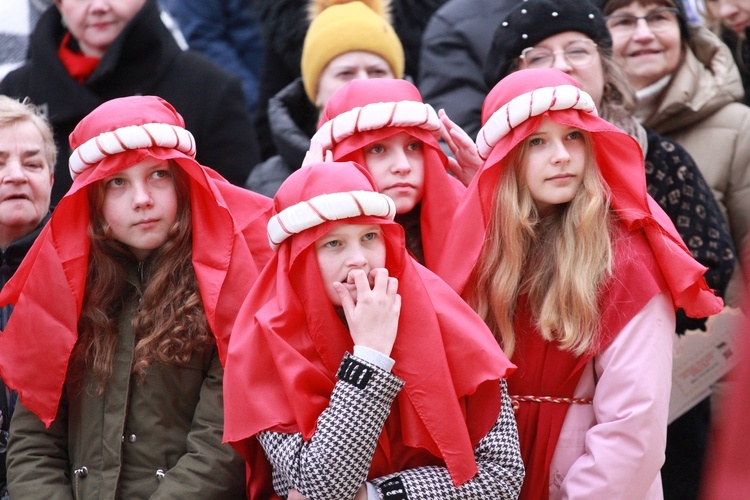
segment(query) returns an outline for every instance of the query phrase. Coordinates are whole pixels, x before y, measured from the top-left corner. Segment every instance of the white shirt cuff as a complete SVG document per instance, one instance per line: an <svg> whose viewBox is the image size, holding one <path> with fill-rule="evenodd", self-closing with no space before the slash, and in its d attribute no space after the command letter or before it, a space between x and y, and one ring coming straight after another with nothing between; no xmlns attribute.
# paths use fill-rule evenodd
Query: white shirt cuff
<svg viewBox="0 0 750 500"><path fill-rule="evenodd" d="M378 351L361 345L355 345L353 355L374 365L390 373L395 362L393 359Z"/></svg>
<svg viewBox="0 0 750 500"><path fill-rule="evenodd" d="M367 488L367 496L368 500L380 500L380 496L378 490L374 485L369 482L366 482L365 484Z"/></svg>

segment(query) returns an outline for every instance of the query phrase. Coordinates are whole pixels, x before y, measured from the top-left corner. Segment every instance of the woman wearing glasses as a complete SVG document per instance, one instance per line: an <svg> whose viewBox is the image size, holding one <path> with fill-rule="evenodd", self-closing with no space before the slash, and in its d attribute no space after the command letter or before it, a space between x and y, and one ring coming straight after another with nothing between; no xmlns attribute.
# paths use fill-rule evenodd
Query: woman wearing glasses
<svg viewBox="0 0 750 500"><path fill-rule="evenodd" d="M612 42L602 14L589 3L578 0L529 0L518 5L502 22L495 33L485 68L486 83L491 87L509 73L528 68L556 68L568 74L592 97L601 116L637 138L645 155L647 188L649 193L666 212L695 258L709 269L705 276L709 286L720 294L725 290L734 266L734 254L732 240L718 205L704 179L688 153L678 144L639 124L632 113L635 107L634 93L623 73L613 61L611 53ZM606 422L601 415L591 416L592 408L573 405L568 411L560 439L568 445L556 449L552 464L552 471L560 471L561 478L555 478L555 472L551 472L550 481L551 496L565 484L568 490L580 480L563 478L575 477L580 466L569 464L586 462L586 456L603 456L612 443L586 438L587 448L584 447L584 433L575 433L570 429L586 427L588 417L605 426L628 426L623 422ZM612 467L599 458L597 466L606 470L602 477L613 474L618 478L630 477L631 467ZM660 480L642 473L636 482L647 483L634 486L633 492L643 488L661 494L661 487L651 484ZM664 459L664 441L649 444L644 463L656 454L659 466ZM677 332L696 328L696 323L680 312L677 319ZM647 381L636 392L648 394L664 381ZM606 498L621 498L626 492L607 492ZM641 433L634 432L633 445L646 434L646 429ZM683 445L688 441L679 437L675 444ZM647 364L651 362L644 356L637 362ZM578 385L587 383L585 376ZM700 460L694 468L699 472ZM697 455L703 456L701 446ZM587 370L592 377L595 370ZM602 356L608 356L606 349Z"/></svg>
<svg viewBox="0 0 750 500"><path fill-rule="evenodd" d="M750 108L742 104L743 88L739 72L728 47L706 28L687 25L679 3L666 0L598 0L612 37L614 59L623 69L636 91L637 101L636 115L643 124L680 143L692 156L712 189L726 217L737 249L746 244L750 227ZM727 302L736 307L740 274L736 272L727 292Z"/></svg>

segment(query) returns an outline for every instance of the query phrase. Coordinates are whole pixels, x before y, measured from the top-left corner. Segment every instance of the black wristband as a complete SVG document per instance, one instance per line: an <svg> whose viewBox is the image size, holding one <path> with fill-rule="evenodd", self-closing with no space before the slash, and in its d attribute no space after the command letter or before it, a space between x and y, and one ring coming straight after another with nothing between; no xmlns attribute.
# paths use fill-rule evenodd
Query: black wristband
<svg viewBox="0 0 750 500"><path fill-rule="evenodd" d="M395 476L380 484L379 488L383 494L383 498L389 500L408 500L408 496L404 485L400 476Z"/></svg>
<svg viewBox="0 0 750 500"><path fill-rule="evenodd" d="M350 356L346 356L341 365L337 374L337 378L350 384L360 389L366 388L374 370Z"/></svg>

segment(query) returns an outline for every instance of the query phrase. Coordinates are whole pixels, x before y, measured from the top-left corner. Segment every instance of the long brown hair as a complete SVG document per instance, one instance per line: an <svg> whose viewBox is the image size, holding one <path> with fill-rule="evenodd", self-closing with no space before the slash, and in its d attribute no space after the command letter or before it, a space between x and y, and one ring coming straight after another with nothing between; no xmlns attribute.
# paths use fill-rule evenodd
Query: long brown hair
<svg viewBox="0 0 750 500"><path fill-rule="evenodd" d="M147 260L139 264L125 245L113 239L111 230L102 215L104 196L104 181L100 181L89 189L90 221L88 235L91 241L84 299L78 326L79 337L73 352L71 364L71 377L91 376L96 394L102 394L113 371L113 358L119 339L119 319L128 297L137 293L140 297L139 307L132 321L136 342L131 372L143 379L147 370L154 362L169 363L187 363L193 354L203 350L215 342L209 327L203 307L199 287L192 264L192 230L188 180L181 168L170 160L170 166L178 197L177 217L169 232L169 238L162 246L152 251ZM132 280L132 268L137 265L141 272L140 280Z"/></svg>
<svg viewBox="0 0 750 500"><path fill-rule="evenodd" d="M590 137L585 133L587 156L583 182L574 199L567 204L555 206L550 212L540 216L522 175L529 142L524 141L514 148L504 160L506 164L500 177L487 231L487 238L466 289L471 291L468 301L489 326L508 356L512 356L515 345L514 321L519 297L527 294L529 309L537 328L546 340L559 342L561 347L578 355L582 354L595 342L599 318L598 293L600 286L612 270L612 246L610 237L611 215L609 208L609 193L596 165Z"/></svg>

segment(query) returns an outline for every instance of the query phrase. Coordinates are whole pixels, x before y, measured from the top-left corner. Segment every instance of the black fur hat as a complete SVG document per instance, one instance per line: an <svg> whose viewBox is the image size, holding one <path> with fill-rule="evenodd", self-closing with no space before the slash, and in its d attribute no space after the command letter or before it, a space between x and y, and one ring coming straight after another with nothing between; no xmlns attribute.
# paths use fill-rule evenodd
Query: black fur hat
<svg viewBox="0 0 750 500"><path fill-rule="evenodd" d="M512 64L525 48L531 47L549 37L562 32L573 31L581 32L589 37L599 46L606 49L612 48L612 41L604 19L599 9L588 0L523 0L502 20L493 37L492 44L486 60L484 71L484 79L490 89L499 81L509 73Z"/></svg>

